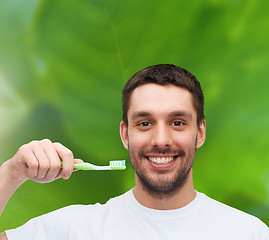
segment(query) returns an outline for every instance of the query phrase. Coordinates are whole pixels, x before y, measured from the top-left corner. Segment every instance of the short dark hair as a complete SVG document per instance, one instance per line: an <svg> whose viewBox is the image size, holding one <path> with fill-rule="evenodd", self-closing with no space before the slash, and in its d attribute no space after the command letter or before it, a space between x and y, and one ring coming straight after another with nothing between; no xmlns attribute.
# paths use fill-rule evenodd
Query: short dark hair
<svg viewBox="0 0 269 240"><path fill-rule="evenodd" d="M204 118L204 96L199 82L194 75L193 75L185 69L171 64L160 64L158 65L150 66L134 74L127 82L124 88L122 93L123 111L123 121L126 126L128 126L128 120L127 115L129 108L131 95L135 88L139 86L152 83L160 85L167 85L171 84L185 89L189 91L193 98L193 105L196 111L197 115L197 125L199 126L201 122Z"/></svg>

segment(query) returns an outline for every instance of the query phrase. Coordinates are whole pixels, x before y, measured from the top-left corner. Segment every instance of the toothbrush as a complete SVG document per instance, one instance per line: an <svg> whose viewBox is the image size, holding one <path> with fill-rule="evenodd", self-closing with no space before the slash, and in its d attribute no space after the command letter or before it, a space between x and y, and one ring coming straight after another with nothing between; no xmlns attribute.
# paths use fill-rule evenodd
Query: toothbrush
<svg viewBox="0 0 269 240"><path fill-rule="evenodd" d="M122 170L126 169L125 162L125 160L113 160L115 161L110 161L110 162L109 166L99 166L89 163L86 162L82 163L74 164L74 168L82 170Z"/></svg>

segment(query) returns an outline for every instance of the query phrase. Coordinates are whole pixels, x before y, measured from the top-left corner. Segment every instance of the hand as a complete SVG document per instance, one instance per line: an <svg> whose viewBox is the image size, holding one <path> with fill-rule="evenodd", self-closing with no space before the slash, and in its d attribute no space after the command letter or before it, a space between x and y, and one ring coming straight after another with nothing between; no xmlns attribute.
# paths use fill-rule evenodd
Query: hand
<svg viewBox="0 0 269 240"><path fill-rule="evenodd" d="M64 179L68 179L71 175L74 170L73 165L75 163L84 162L79 159L74 159L72 152L61 144L59 143L52 143L49 139L45 139L40 141L33 141L20 147L16 154L9 160L5 163L9 174L11 178L22 183L28 179L41 183L50 182L62 177ZM62 169L61 166L61 159L62 161Z"/></svg>

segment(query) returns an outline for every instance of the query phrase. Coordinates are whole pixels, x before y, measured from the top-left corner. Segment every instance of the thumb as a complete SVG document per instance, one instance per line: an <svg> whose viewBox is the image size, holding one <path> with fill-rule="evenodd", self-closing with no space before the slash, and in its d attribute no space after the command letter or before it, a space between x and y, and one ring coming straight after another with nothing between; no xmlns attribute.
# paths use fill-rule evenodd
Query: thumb
<svg viewBox="0 0 269 240"><path fill-rule="evenodd" d="M74 159L74 164L81 163L85 162L84 161L80 159Z"/></svg>
<svg viewBox="0 0 269 240"><path fill-rule="evenodd" d="M84 163L84 161L80 159L74 159L74 164L83 163ZM78 169L74 169L73 172L76 171L80 170Z"/></svg>

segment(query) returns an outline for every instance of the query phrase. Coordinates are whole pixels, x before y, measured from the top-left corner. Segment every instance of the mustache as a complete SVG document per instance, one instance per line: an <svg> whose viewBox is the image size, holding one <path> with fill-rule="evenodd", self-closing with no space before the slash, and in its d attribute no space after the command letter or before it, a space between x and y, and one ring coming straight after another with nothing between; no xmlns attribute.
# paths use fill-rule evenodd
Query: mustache
<svg viewBox="0 0 269 240"><path fill-rule="evenodd" d="M164 149L157 147L153 147L153 148L149 150L145 150L143 149L140 151L139 156L142 157L146 155L162 154L164 155L166 154L173 155L181 157L184 157L186 154L186 152L181 149L175 150L170 149L172 148L164 148Z"/></svg>

